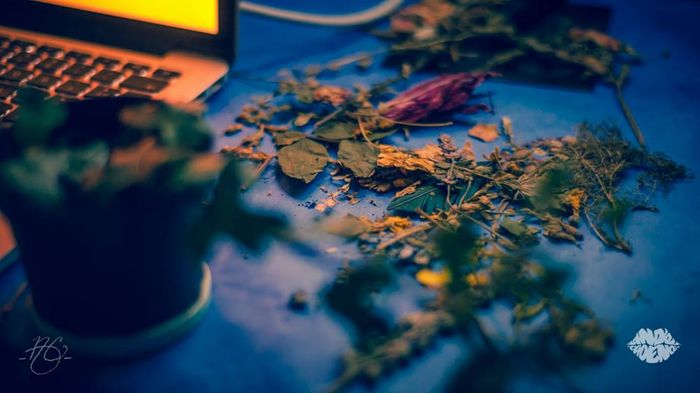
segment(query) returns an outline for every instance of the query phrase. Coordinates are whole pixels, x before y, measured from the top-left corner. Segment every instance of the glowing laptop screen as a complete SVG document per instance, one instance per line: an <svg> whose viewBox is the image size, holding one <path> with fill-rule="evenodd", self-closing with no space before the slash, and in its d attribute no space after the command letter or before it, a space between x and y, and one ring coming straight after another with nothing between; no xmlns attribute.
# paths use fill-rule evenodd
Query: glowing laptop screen
<svg viewBox="0 0 700 393"><path fill-rule="evenodd" d="M48 0L34 0L47 3L97 13L178 28L211 34L218 34L218 0L200 0L194 1L178 0Z"/></svg>

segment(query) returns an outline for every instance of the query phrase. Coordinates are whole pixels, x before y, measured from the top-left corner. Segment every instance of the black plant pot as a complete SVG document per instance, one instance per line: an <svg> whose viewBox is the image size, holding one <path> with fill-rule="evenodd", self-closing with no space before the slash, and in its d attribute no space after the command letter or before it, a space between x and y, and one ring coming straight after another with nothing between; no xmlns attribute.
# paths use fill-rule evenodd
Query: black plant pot
<svg viewBox="0 0 700 393"><path fill-rule="evenodd" d="M73 353L97 357L116 357L133 355L157 348L180 337L196 324L209 302L211 281L208 268L185 246L189 232L203 212L202 201L208 187L203 186L176 192L164 192L150 186L135 184L104 200L78 193L65 200L60 209L43 207L28 200L13 200L1 207L12 226L31 290L35 317L38 326L46 335L62 337ZM122 106L124 102L96 102L78 107L80 113L102 114L97 123L109 128L114 127L115 105Z"/></svg>

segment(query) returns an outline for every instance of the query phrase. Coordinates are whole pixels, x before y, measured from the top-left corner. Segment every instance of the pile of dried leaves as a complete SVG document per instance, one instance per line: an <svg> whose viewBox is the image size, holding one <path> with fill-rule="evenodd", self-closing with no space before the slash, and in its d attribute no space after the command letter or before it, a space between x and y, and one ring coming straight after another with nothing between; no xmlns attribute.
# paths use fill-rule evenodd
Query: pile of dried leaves
<svg viewBox="0 0 700 393"><path fill-rule="evenodd" d="M329 306L355 324L359 338L355 349L343 357L344 370L330 390L339 390L358 380L375 380L420 353L446 332L455 332L472 341L476 331L478 354L457 374L451 389L458 392L466 386L484 391L497 391L492 382L507 383L492 373L503 368L482 369L484 364L528 356L529 371L564 372L563 367L601 358L612 341L612 333L583 305L565 296L562 287L567 275L541 257L534 257L530 247L541 241L540 235L558 242L578 243L582 240L581 223L586 222L594 235L609 247L626 252L633 250L619 228L628 212L641 209L654 210L647 200L657 189L666 190L674 183L689 176L684 167L659 154L653 154L622 139L615 126L582 124L576 135L515 144L511 119L503 117L500 125L477 124L467 134L484 142L503 137L506 145L478 159L469 141L458 147L450 136L443 133L435 143L412 149L382 143L382 139L396 132L408 133L422 126L440 127L451 122L428 123L436 118L447 119L454 114L491 109L483 103L471 102L475 90L491 72L445 74L392 96L392 81L367 88L358 85L351 89L319 83L313 71L303 75L286 73L273 97L261 98L243 109L237 120L256 131L241 138L240 145L223 149L225 153L259 162L258 173L277 157L280 170L289 177L308 184L329 166L332 184L338 187L328 198L314 207L322 213L343 200L354 205L358 200L355 190L364 189L394 195L384 217L374 220L359 215L331 216L322 221L325 231L356 240L369 260L346 268L325 294ZM391 282L392 275L399 270L413 274L419 283L435 290L436 298L421 311L404 317L393 327L373 312L372 294ZM480 314L498 302L511 308L515 336L498 342L481 328ZM277 153L261 152L259 146L268 134L277 148ZM626 185L635 173L638 179L633 187ZM513 367L508 372L523 372Z"/></svg>
<svg viewBox="0 0 700 393"><path fill-rule="evenodd" d="M622 87L628 77L629 67L641 59L632 47L602 32L607 22L607 10L602 8L570 5L567 0L424 0L399 11L392 17L389 30L377 33L390 43L388 62L400 65L405 72L426 69L436 69L444 72L467 71L497 71L511 79L589 89L599 78L610 84L616 89L617 98L640 145L645 143L641 132L622 95Z"/></svg>
<svg viewBox="0 0 700 393"><path fill-rule="evenodd" d="M351 55L325 66L283 73L275 93L246 105L227 133L235 135L245 128L255 130L223 152L256 162L258 175L276 159L284 176L309 184L328 168L329 183L320 187L328 197L312 206L318 211L328 213L337 203L359 203L358 190L394 195L383 217L374 220L360 215L324 216L321 228L336 235L355 240L367 259L346 266L324 294L328 306L355 325L357 337L355 348L343 357L343 370L329 390L338 391L359 380L375 381L424 351L445 334L459 334L474 351L468 362L457 368L447 390L453 391L502 392L512 375L545 371L559 376L572 391L565 373L569 368L603 358L614 335L585 305L568 297L563 290L568 275L534 248L544 238L557 242L580 244L583 222L607 247L629 253L633 250L621 230L623 219L633 210L655 210L648 200L657 190L668 191L672 184L690 176L685 168L662 155L650 153L620 93L631 63L638 56L629 46L594 29L581 27L565 15L566 1L454 0L425 0L402 10L391 19L391 30L381 35L391 42L388 58L401 64L400 76L369 87L357 84L351 88L320 83L320 75L354 63L362 69L371 65L372 54ZM477 124L467 131L468 136L487 143L503 137L504 143L483 157L477 157L469 140L459 147L448 133L457 129L451 126L434 143L412 149L385 142L390 135L401 133L407 138L422 127L450 126L454 115L493 110L476 90L489 78L516 72L539 74L544 66L548 75L584 82L600 77L613 84L637 138L638 148L622 138L618 129L608 124L580 126L575 135L516 144L511 119L502 116L500 124ZM421 311L402 316L395 325L385 320L373 306L373 295L391 283L397 273L413 275L418 283L435 291L435 297ZM509 337L496 337L483 326L483 316L498 305L511 309L512 331ZM395 83L426 67L459 72L440 75L397 94ZM269 135L277 152L261 151L262 142Z"/></svg>

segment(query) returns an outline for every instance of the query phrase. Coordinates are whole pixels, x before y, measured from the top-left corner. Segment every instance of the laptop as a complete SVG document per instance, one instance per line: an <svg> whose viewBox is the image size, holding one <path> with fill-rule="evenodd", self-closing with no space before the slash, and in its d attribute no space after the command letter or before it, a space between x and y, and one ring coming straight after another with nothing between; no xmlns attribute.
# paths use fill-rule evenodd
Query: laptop
<svg viewBox="0 0 700 393"><path fill-rule="evenodd" d="M68 100L124 96L147 97L174 103L182 103L206 97L223 81L234 58L237 7L235 0L14 0L4 0L0 14L0 119L10 122L17 108L16 90L20 87L36 88L51 97Z"/></svg>
<svg viewBox="0 0 700 393"><path fill-rule="evenodd" d="M146 97L173 103L184 103L206 98L216 90L224 80L234 59L237 17L237 1L231 0L3 0L0 9L0 126L12 126L18 107L17 90L21 88L37 89L49 98L65 101L127 96ZM6 223L0 216L0 272L13 256L14 241L4 228Z"/></svg>

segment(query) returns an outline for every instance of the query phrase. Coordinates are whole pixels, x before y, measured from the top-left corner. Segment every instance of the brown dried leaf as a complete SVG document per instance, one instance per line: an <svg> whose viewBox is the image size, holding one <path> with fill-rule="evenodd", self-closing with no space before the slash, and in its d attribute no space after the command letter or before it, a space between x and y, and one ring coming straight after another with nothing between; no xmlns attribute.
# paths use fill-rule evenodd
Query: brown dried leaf
<svg viewBox="0 0 700 393"><path fill-rule="evenodd" d="M484 142L491 142L498 138L499 135L498 130L498 126L495 124L487 124L479 123L473 127L468 131L468 135L472 137L476 138Z"/></svg>

